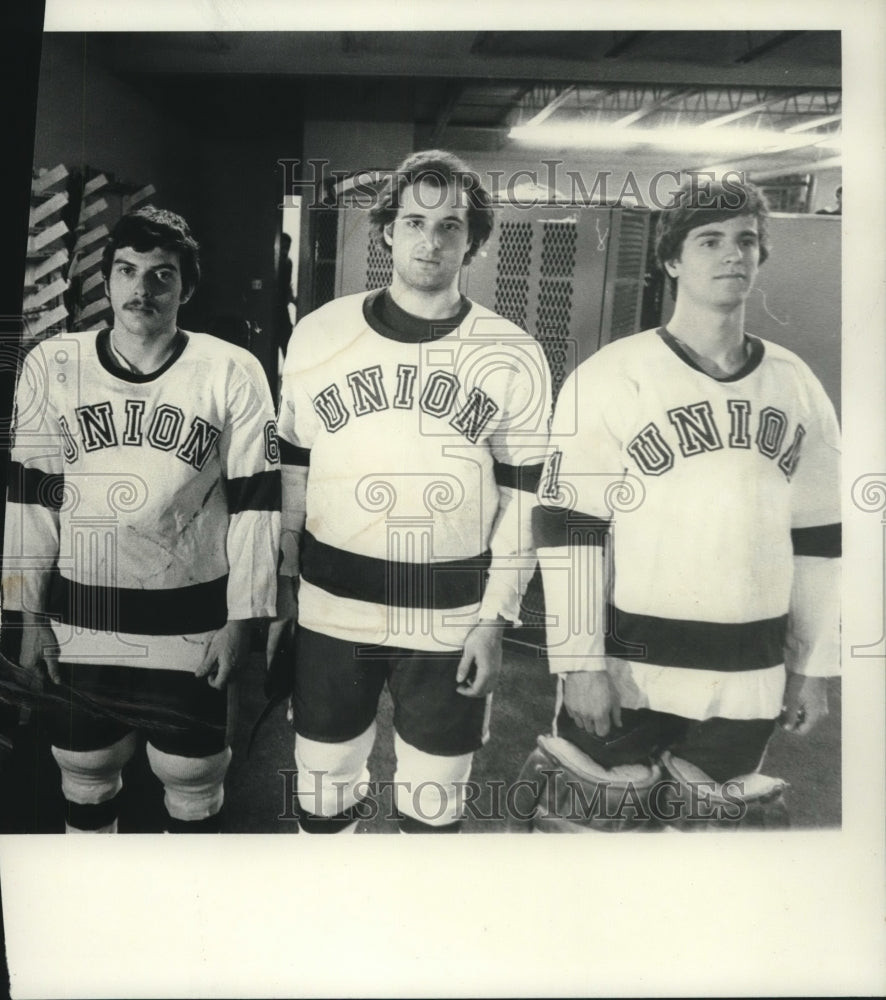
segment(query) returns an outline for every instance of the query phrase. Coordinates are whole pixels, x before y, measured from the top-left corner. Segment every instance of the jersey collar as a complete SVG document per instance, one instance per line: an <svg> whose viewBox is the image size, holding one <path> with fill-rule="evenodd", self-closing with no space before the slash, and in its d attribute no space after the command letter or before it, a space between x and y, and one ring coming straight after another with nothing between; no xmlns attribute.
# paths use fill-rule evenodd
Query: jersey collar
<svg viewBox="0 0 886 1000"><path fill-rule="evenodd" d="M759 366L763 359L765 350L762 340L746 333L745 340L751 347L746 361L737 371L730 375L718 378L705 371L688 355L679 342L663 325L656 330L657 335L678 358L690 367L716 381L726 383L741 380L751 373Z"/></svg>
<svg viewBox="0 0 886 1000"><path fill-rule="evenodd" d="M458 311L454 316L443 319L430 320L410 314L395 303L387 287L370 293L363 301L363 315L371 328L384 337L397 341L415 343L438 340L447 335L460 326L470 311L473 303L462 295Z"/></svg>
<svg viewBox="0 0 886 1000"><path fill-rule="evenodd" d="M104 328L96 336L96 351L98 359L103 368L111 374L119 379L133 383L145 383L150 382L161 376L178 360L188 343L188 336L183 330L177 329L173 343L173 349L161 367L154 371L146 374L136 373L124 368L117 363L110 349L110 328Z"/></svg>

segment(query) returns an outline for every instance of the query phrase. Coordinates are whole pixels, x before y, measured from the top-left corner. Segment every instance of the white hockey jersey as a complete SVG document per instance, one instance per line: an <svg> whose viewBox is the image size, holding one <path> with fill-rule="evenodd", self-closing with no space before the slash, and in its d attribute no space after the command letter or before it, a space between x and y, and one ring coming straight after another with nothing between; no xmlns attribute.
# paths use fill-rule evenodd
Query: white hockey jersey
<svg viewBox="0 0 886 1000"><path fill-rule="evenodd" d="M299 621L304 627L341 639L421 650L458 649L479 617L518 620L520 598L536 564L531 542L531 511L545 453L550 405L549 373L540 345L516 325L465 299L457 317L444 322L427 321L403 312L385 290L339 298L299 322L286 355L279 420L283 477L283 573L300 576Z"/></svg>
<svg viewBox="0 0 886 1000"><path fill-rule="evenodd" d="M559 398L551 435L551 451L534 517L545 595L550 663L552 671L610 669L625 707L648 707L689 717L773 718L780 712L785 668L813 675L834 674L839 662L839 593L836 558L840 551L839 434L834 410L817 379L799 358L782 347L752 337L745 367L729 378L716 379L699 369L665 330L650 330L607 345L570 376ZM604 593L604 541L607 554L609 593Z"/></svg>
<svg viewBox="0 0 886 1000"><path fill-rule="evenodd" d="M52 613L62 660L194 671L212 634L227 621L275 614L280 494L279 450L268 383L258 361L246 351L205 334L180 331L174 351L160 370L144 376L120 370L108 351L108 331L58 335L38 344L25 359L17 390L15 435L8 489L3 589L5 609Z"/></svg>

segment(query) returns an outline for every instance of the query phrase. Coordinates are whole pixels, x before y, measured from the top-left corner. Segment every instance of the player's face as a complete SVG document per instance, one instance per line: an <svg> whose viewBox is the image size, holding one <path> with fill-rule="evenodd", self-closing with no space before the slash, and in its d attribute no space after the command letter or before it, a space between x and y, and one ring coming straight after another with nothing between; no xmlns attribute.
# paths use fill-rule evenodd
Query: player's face
<svg viewBox="0 0 886 1000"><path fill-rule="evenodd" d="M395 221L385 227L384 236L392 251L394 280L412 290L428 292L444 291L457 286L459 274L470 245L466 203L458 191L424 180L403 191Z"/></svg>
<svg viewBox="0 0 886 1000"><path fill-rule="evenodd" d="M734 308L744 302L754 282L759 266L760 251L757 219L752 216L736 216L691 229L686 236L680 257L668 263L668 272L678 278L678 296L680 300L690 299L700 305L724 309Z"/></svg>
<svg viewBox="0 0 886 1000"><path fill-rule="evenodd" d="M159 248L144 252L139 252L130 247L122 247L115 251L107 284L108 293L114 315L115 326L141 338L152 338L175 332L178 309L190 296L183 291L179 253Z"/></svg>

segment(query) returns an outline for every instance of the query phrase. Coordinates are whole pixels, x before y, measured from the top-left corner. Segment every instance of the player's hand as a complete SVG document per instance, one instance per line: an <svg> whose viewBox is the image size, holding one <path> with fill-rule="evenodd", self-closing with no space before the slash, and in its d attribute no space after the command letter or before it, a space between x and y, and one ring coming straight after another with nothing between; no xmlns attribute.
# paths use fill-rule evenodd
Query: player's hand
<svg viewBox="0 0 886 1000"><path fill-rule="evenodd" d="M599 737L606 737L613 726L621 727L620 702L607 670L570 672L564 674L564 706L569 715L579 728Z"/></svg>
<svg viewBox="0 0 886 1000"><path fill-rule="evenodd" d="M246 620L235 620L229 622L214 634L208 645L202 661L195 671L197 677L206 677L210 686L217 689L224 688L247 659L249 654L250 634L250 622Z"/></svg>
<svg viewBox="0 0 886 1000"><path fill-rule="evenodd" d="M821 677L810 677L788 672L784 698L784 705L780 720L782 727L787 731L803 736L828 714L827 678Z"/></svg>
<svg viewBox="0 0 886 1000"><path fill-rule="evenodd" d="M267 664L271 664L284 637L293 632L298 619L297 578L285 576L278 576L277 586L276 617L269 624L266 651Z"/></svg>
<svg viewBox="0 0 886 1000"><path fill-rule="evenodd" d="M468 634L456 673L457 693L470 697L483 697L494 689L502 661L502 635L506 622L500 619L492 620L483 619Z"/></svg>
<svg viewBox="0 0 886 1000"><path fill-rule="evenodd" d="M53 630L42 617L32 613L23 613L22 641L19 662L21 666L32 674L36 683L42 681L43 675L41 664L45 664L46 671L54 684L61 681L58 666L59 650Z"/></svg>

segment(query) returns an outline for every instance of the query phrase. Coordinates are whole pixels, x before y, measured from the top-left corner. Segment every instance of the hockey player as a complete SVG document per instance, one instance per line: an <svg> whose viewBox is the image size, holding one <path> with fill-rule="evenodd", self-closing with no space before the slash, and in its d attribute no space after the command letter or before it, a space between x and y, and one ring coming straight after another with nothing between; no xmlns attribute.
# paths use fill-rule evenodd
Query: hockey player
<svg viewBox="0 0 886 1000"><path fill-rule="evenodd" d="M612 809L614 790L621 787L635 817L704 823L752 815L763 826L781 819L780 782L757 773L777 718L786 730L804 735L827 713L826 677L838 668L840 518L838 428L833 407L809 367L790 351L745 332L745 304L760 266L768 256L766 204L752 184L699 185L696 179L679 190L658 223L656 251L677 301L668 325L608 344L571 375L558 400L534 524L545 589L550 667L561 678L553 741L543 736L536 768L573 744L586 753L583 781L605 788L611 814L589 824L612 829L625 825ZM700 784L707 784L704 810L697 801ZM653 794L660 777L667 794Z"/></svg>
<svg viewBox="0 0 886 1000"><path fill-rule="evenodd" d="M317 833L353 829L369 790L367 760L375 738L378 698L386 682L394 703L396 807L402 831L454 833L459 829L472 759L487 732L489 700L500 666L502 629L518 619L520 596L535 563L531 547L531 508L543 462L550 402L547 366L539 345L518 327L459 294L460 270L488 238L493 222L489 196L463 162L443 151L424 151L405 160L370 213L377 237L393 258L391 287L338 299L303 319L295 329L284 369L279 425L284 487L282 593L296 614L294 582L299 577L294 697L295 754L303 829Z"/></svg>
<svg viewBox="0 0 886 1000"><path fill-rule="evenodd" d="M60 767L69 831L116 832L121 770L134 752L137 730L146 734L149 764L164 786L168 831L207 832L220 829L224 779L231 755L229 728L234 674L247 655L250 619L275 615L276 560L279 541L280 472L275 420L266 377L254 356L208 335L184 331L176 325L179 308L192 296L199 279L198 246L181 216L149 206L122 217L111 233L102 257L102 271L113 314L112 328L52 337L34 347L25 360L17 394L16 425L6 520L4 608L21 611L24 623L20 665L34 671L48 668L47 694L56 704L67 691L67 705L49 713L52 752Z"/></svg>

